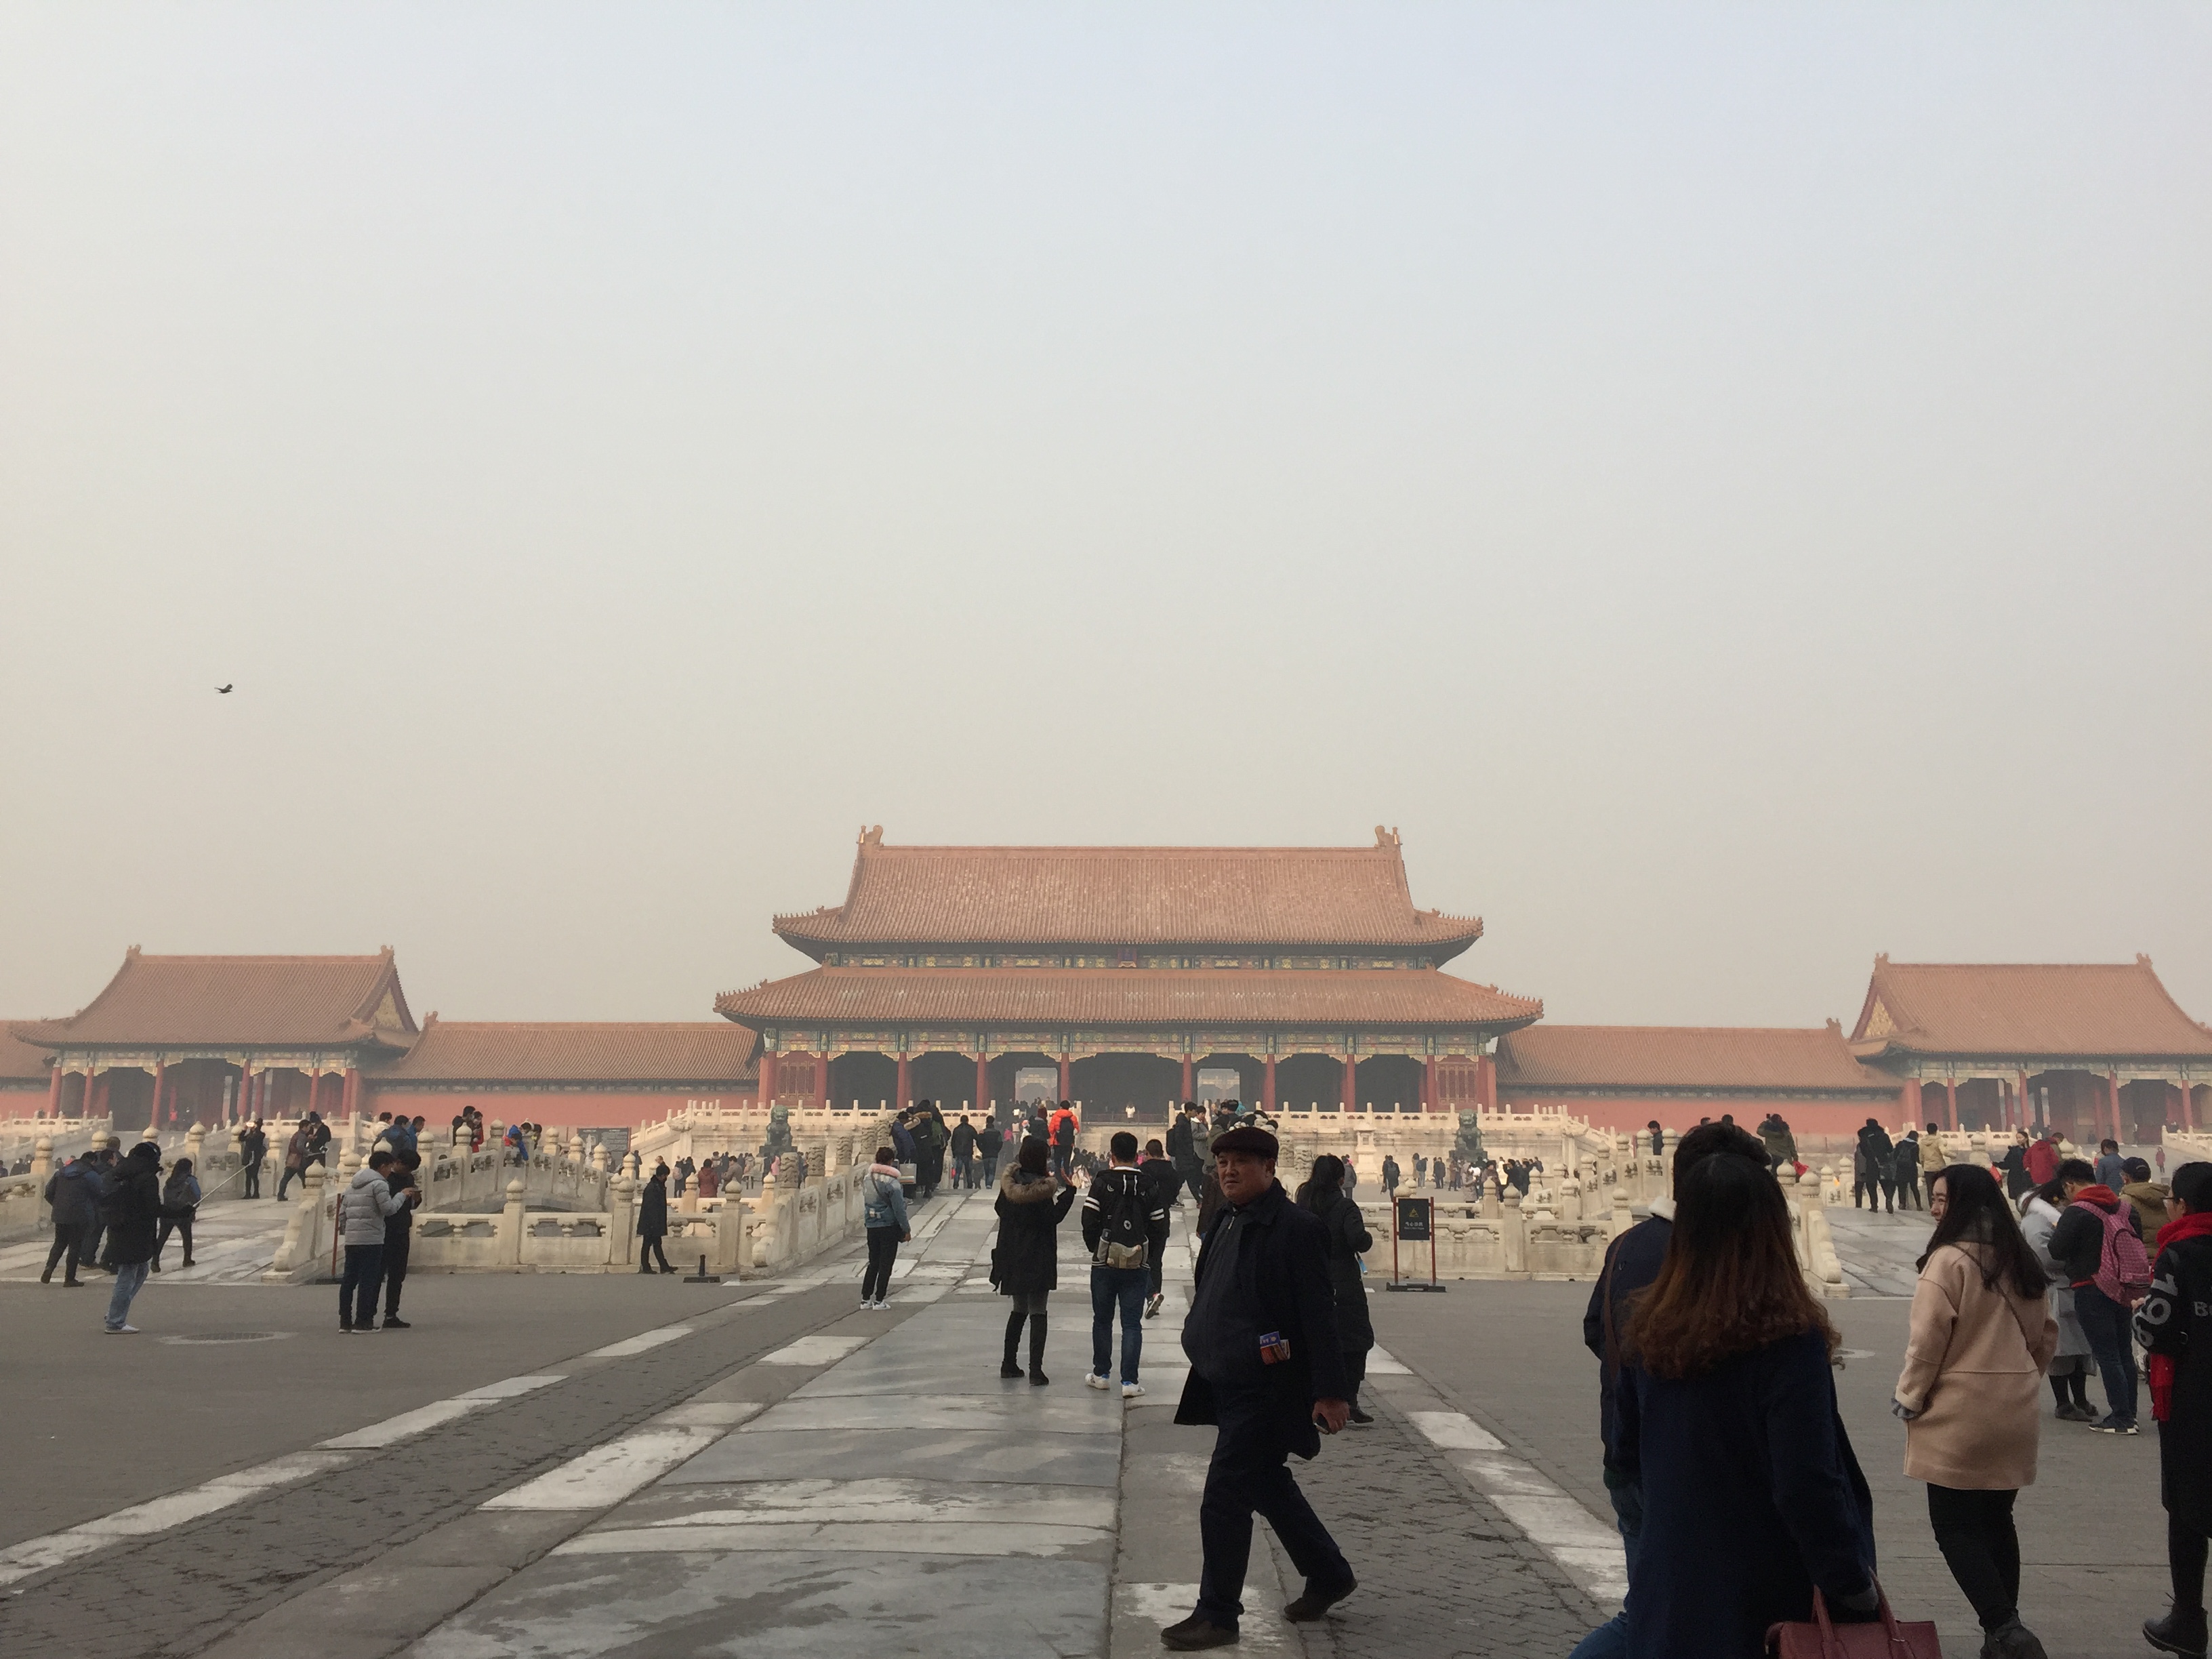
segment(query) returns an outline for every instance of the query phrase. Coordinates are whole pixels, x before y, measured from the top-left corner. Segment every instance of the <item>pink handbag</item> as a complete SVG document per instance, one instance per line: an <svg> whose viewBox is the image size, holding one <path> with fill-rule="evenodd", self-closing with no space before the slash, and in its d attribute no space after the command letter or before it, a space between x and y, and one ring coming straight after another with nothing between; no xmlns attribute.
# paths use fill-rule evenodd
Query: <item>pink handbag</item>
<svg viewBox="0 0 2212 1659"><path fill-rule="evenodd" d="M1820 1590L1814 1589L1813 1622L1778 1623L1769 1627L1765 1646L1771 1659L1942 1659L1936 1626L1930 1621L1899 1622L1877 1585L1879 1614L1877 1621L1835 1624L1830 1619Z"/></svg>

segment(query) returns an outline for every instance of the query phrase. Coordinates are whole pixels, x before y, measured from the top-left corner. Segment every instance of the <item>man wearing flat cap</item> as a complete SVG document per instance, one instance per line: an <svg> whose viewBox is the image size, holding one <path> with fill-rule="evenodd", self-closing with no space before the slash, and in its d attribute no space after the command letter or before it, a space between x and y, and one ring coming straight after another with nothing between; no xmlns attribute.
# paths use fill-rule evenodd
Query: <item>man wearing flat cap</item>
<svg viewBox="0 0 2212 1659"><path fill-rule="evenodd" d="M1324 1224L1291 1201L1274 1177L1278 1140L1264 1129L1245 1123L1218 1135L1211 1145L1224 1202L1204 1240L1182 1342L1192 1364L1175 1421L1218 1426L1200 1516L1204 1559L1196 1609L1190 1618L1162 1632L1163 1646L1185 1651L1236 1644L1255 1512L1265 1516L1305 1580L1304 1592L1284 1609L1293 1622L1314 1621L1357 1586L1349 1564L1300 1491L1287 1466L1287 1455L1316 1456L1322 1432L1334 1434L1346 1425L1349 1392L1339 1346Z"/></svg>

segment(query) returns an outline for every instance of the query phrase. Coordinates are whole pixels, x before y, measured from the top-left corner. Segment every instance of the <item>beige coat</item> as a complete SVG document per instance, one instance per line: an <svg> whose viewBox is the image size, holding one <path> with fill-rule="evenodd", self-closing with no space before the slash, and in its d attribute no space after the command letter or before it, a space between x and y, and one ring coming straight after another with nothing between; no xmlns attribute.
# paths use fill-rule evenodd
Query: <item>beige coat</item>
<svg viewBox="0 0 2212 1659"><path fill-rule="evenodd" d="M2027 1300L2003 1278L1994 1289L1984 1286L1978 1247L1951 1243L1935 1252L1921 1273L1912 1304L1905 1359L1895 1391L1900 1403L1922 1413L1908 1423L1905 1471L1909 1477L1957 1489L2016 1490L2035 1481L2044 1372L2058 1343L2047 1296Z"/></svg>

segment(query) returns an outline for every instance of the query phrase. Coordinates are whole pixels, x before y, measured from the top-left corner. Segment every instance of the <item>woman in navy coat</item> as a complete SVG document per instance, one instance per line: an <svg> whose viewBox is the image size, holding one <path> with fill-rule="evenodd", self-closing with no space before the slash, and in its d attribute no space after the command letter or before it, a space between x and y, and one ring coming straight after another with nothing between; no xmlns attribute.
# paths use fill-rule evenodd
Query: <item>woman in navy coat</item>
<svg viewBox="0 0 2212 1659"><path fill-rule="evenodd" d="M1619 1395L1620 1456L1640 1477L1645 1505L1638 1558L1626 1601L1630 1649L1640 1659L1754 1659L1771 1623L1810 1620L1816 1584L1839 1622L1874 1617L1877 1609L1871 1498L1838 1412L1832 1367L1838 1336L1806 1285L1794 1256L1786 1200L1771 1172L1739 1158L1703 1160L1682 1177L1668 1250L1656 1280L1638 1299L1623 1340L1626 1359Z"/></svg>

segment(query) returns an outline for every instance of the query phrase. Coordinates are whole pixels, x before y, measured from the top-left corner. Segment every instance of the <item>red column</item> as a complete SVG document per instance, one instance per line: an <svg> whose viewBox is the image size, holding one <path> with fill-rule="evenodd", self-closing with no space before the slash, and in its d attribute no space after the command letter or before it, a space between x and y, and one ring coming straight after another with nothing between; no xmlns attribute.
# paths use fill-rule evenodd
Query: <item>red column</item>
<svg viewBox="0 0 2212 1659"><path fill-rule="evenodd" d="M1343 1108L1346 1112L1358 1110L1357 1087L1357 1054L1349 1048L1344 1059Z"/></svg>
<svg viewBox="0 0 2212 1659"><path fill-rule="evenodd" d="M1494 1055L1486 1054L1477 1056L1478 1107L1493 1112L1498 1109L1497 1079Z"/></svg>
<svg viewBox="0 0 2212 1659"><path fill-rule="evenodd" d="M51 1119L58 1119L60 1115L61 1085L64 1073L60 1062L60 1056L58 1053L52 1058L51 1071L47 1115Z"/></svg>
<svg viewBox="0 0 2212 1659"><path fill-rule="evenodd" d="M987 1054L979 1048L976 1059L976 1075L975 1108L979 1113L989 1110L989 1085Z"/></svg>
<svg viewBox="0 0 2212 1659"><path fill-rule="evenodd" d="M1947 1078L1944 1081L1945 1101L1943 1122L1946 1131L1956 1132L1959 1127L1955 1080Z"/></svg>
<svg viewBox="0 0 2212 1659"><path fill-rule="evenodd" d="M1182 1057L1180 1101L1188 1101L1194 1098L1194 1063L1192 1056L1187 1051Z"/></svg>
<svg viewBox="0 0 2212 1659"><path fill-rule="evenodd" d="M357 1066L349 1066L345 1069L341 1110L348 1118L356 1115L361 1110L360 1073Z"/></svg>
<svg viewBox="0 0 2212 1659"><path fill-rule="evenodd" d="M1911 1127L1917 1130L1925 1123L1924 1109L1921 1084L1917 1079L1905 1079L1901 1085L1901 1103L1905 1109Z"/></svg>
<svg viewBox="0 0 2212 1659"><path fill-rule="evenodd" d="M1273 1115L1277 1109L1276 1057L1271 1054L1265 1060L1263 1090L1263 1106Z"/></svg>
<svg viewBox="0 0 2212 1659"><path fill-rule="evenodd" d="M822 1105L826 1108L829 1103L830 1063L827 1054L823 1053L817 1055L816 1066L817 1093Z"/></svg>
<svg viewBox="0 0 2212 1659"><path fill-rule="evenodd" d="M1064 1053L1060 1058L1059 1065L1060 1070L1059 1098L1062 1100L1072 1100L1072 1058Z"/></svg>
<svg viewBox="0 0 2212 1659"><path fill-rule="evenodd" d="M2022 1069L2017 1073L2018 1121L2015 1127L2025 1129L2031 1127L2032 1109L2027 1073Z"/></svg>
<svg viewBox="0 0 2212 1659"><path fill-rule="evenodd" d="M149 1111L149 1122L158 1132L160 1128L163 1088L166 1073L166 1057L157 1057L153 1076L151 1103Z"/></svg>
<svg viewBox="0 0 2212 1659"><path fill-rule="evenodd" d="M2195 1127L2195 1118L2193 1106L2193 1085L2185 1081L2181 1085L2181 1124L2185 1132L2193 1132Z"/></svg>
<svg viewBox="0 0 2212 1659"><path fill-rule="evenodd" d="M2116 1073L2108 1073L2110 1121L2109 1137L2118 1141L2122 1139L2122 1121L2119 1095L2120 1084Z"/></svg>
<svg viewBox="0 0 2212 1659"><path fill-rule="evenodd" d="M904 1110L911 1103L910 1057L903 1050L898 1054L896 1073L895 1110Z"/></svg>
<svg viewBox="0 0 2212 1659"><path fill-rule="evenodd" d="M1425 1098L1423 1103L1423 1110L1432 1111L1441 1109L1443 1103L1440 1101L1439 1069L1437 1057L1431 1054L1425 1060L1424 1072Z"/></svg>

